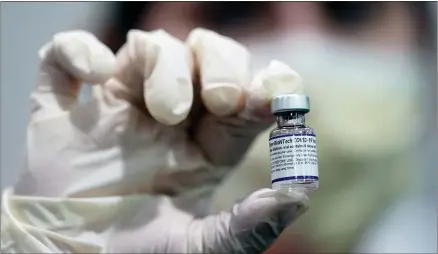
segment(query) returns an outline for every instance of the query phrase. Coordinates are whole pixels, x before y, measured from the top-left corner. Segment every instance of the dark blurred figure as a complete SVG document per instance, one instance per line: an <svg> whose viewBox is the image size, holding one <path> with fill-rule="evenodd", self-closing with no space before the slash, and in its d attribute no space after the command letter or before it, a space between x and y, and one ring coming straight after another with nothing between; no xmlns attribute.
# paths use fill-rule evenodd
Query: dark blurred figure
<svg viewBox="0 0 438 254"><path fill-rule="evenodd" d="M273 246L269 253L295 252L349 252L356 245L359 238L391 204L402 197L410 189L419 187L417 171L425 171L417 162L435 160L430 153L426 159L419 148L426 139L433 119L424 113L434 99L432 86L436 85L436 36L426 2L222 2L218 3L184 2L120 2L113 5L113 20L99 36L115 52L122 46L130 29L154 30L160 28L183 40L195 27L205 27L236 39L249 47L254 56L254 68L264 66L272 57L287 62L302 75L307 85L307 93L311 95L313 106L310 121L318 133L321 186L319 190L311 196L312 206L309 212ZM239 169L218 195L217 207L228 206L236 195L242 195L257 188L269 186L269 158L266 146L267 135L263 133ZM423 68L432 64L435 69Z"/></svg>

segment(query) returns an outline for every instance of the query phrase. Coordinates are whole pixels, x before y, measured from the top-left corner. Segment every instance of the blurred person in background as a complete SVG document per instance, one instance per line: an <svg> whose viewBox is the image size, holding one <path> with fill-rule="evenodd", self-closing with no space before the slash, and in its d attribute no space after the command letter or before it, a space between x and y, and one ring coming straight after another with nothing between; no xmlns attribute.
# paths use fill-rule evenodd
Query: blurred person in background
<svg viewBox="0 0 438 254"><path fill-rule="evenodd" d="M418 186L417 172L423 169L419 161L433 161L432 157L422 158L418 149L425 140L428 122L423 113L423 92L430 83L423 81L423 63L418 59L427 39L427 16L421 3L250 3L124 3L116 4L113 23L108 23L100 37L115 52L124 44L127 31L134 28L145 30L162 29L183 40L193 28L202 26L236 39L249 48L252 55L255 70L263 67L270 59L275 58L286 62L304 78L306 92L310 95L313 104L308 124L316 129L318 136L319 162L321 183L320 189L311 196L312 208L271 247L270 253L280 253L290 249L299 252L350 252L361 236L388 207L410 189ZM267 135L266 131L258 137L244 161L217 194L215 206L218 210L230 205L236 196L242 196L258 188L269 186L269 155L266 147Z"/></svg>
<svg viewBox="0 0 438 254"><path fill-rule="evenodd" d="M434 61L436 65L432 20L426 3L365 2L235 3L121 3L114 8L114 23L102 37L114 51L123 43L125 31L134 28L149 30L161 28L180 38L184 39L192 28L203 26L236 39L250 49L255 70L262 67L270 58L276 58L286 62L303 76L306 91L312 100L312 109L308 122L317 131L321 184L319 190L311 196L312 207L273 247L271 251L280 253L286 250L334 252L351 252L361 237L393 203L397 202L411 190L420 188L424 177L434 179L430 170L425 176L423 168L433 168L434 157L424 152L425 142L430 144L430 126L434 121L427 116L434 113L425 109L434 107L429 96L433 85ZM231 205L232 199L228 198L244 194L263 186L269 186L269 156L266 144L268 131L260 135L240 167L218 193L215 205L217 209ZM433 56L428 60L427 52Z"/></svg>

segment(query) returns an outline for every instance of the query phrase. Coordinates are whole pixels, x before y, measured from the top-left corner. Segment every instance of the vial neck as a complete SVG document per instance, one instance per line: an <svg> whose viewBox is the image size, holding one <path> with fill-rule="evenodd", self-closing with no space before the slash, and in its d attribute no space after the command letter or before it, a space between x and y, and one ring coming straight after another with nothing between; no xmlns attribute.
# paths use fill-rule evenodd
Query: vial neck
<svg viewBox="0 0 438 254"><path fill-rule="evenodd" d="M277 114L277 123L278 127L288 127L301 126L305 125L305 113L301 112L285 112Z"/></svg>

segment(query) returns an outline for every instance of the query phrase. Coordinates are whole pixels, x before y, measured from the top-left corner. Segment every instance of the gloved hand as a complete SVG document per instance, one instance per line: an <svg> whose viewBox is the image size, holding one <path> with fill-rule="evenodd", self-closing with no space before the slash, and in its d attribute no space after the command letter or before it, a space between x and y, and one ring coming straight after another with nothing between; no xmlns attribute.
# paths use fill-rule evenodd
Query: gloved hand
<svg viewBox="0 0 438 254"><path fill-rule="evenodd" d="M129 32L126 43L116 55L89 33L80 31L58 33L39 53L42 59L37 86L31 97L33 105L28 131L28 171L16 188L14 195L24 196L61 197L72 202L98 202L99 198L141 196L146 198L142 206L127 206L116 212L128 214L95 229L90 225L80 226L100 236L101 252L154 253L258 253L264 251L284 229L306 210L308 200L305 194L297 193L288 196L269 189L257 190L237 204L230 211L208 216L208 207L214 190L245 154L257 134L272 124L274 120L269 111L269 98L277 94L301 92L300 76L282 62L274 61L250 80L250 55L246 48L231 39L203 29L195 29L185 44L161 30L146 32L135 30ZM84 82L93 86L93 100L82 104L77 101L80 85ZM81 252L80 243L58 246L56 251ZM112 228L106 231L101 228Z"/></svg>

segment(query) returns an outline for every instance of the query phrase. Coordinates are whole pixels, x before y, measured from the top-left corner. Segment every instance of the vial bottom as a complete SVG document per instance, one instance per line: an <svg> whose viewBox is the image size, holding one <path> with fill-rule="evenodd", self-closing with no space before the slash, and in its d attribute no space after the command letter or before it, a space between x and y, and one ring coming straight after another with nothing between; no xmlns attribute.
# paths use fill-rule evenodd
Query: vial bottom
<svg viewBox="0 0 438 254"><path fill-rule="evenodd" d="M319 185L318 181L305 182L295 181L284 181L280 182L277 182L272 184L272 188L273 190L281 192L287 194L291 192L311 193L317 189Z"/></svg>

